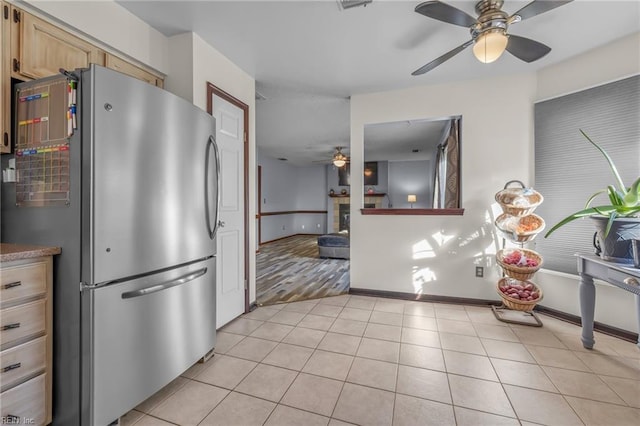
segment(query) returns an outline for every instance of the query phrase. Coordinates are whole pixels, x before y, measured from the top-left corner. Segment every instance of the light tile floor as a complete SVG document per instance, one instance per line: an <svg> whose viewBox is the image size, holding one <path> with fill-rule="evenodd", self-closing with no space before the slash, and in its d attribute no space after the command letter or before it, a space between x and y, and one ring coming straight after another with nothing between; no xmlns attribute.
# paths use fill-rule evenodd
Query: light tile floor
<svg viewBox="0 0 640 426"><path fill-rule="evenodd" d="M219 331L215 357L205 364L196 364L173 382L122 418L122 425L331 425L565 425L640 426L640 351L635 344L597 333L595 350L582 349L579 327L542 315L543 328L536 328L499 322L488 307L480 307L405 301L349 295L263 307L237 319Z"/></svg>

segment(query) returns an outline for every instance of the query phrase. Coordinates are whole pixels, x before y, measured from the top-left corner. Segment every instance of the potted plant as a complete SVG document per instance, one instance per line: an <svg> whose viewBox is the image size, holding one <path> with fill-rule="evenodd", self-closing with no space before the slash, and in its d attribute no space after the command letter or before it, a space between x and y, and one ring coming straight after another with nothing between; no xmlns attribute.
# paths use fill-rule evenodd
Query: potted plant
<svg viewBox="0 0 640 426"><path fill-rule="evenodd" d="M594 244L599 251L602 258L606 260L619 261L625 263L630 263L632 258L631 239L640 239L640 176L629 186L625 186L615 165L607 152L592 140L584 131L579 129L583 136L597 149L602 153L609 165L615 178L615 185L609 185L605 188L598 191L588 199L585 208L568 216L556 224L545 234L545 238L562 226L574 220L585 217L590 217L595 220L597 230L594 236ZM610 204L605 204L592 207L591 205L599 195L607 193Z"/></svg>

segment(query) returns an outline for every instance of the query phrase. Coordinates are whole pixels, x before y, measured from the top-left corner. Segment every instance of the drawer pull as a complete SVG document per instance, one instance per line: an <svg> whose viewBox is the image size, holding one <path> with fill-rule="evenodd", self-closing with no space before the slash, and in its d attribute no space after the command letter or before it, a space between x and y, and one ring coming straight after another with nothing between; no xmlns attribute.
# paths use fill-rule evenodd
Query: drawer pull
<svg viewBox="0 0 640 426"><path fill-rule="evenodd" d="M3 368L3 372L7 372L21 367L21 363L19 362L14 364L13 364Z"/></svg>
<svg viewBox="0 0 640 426"><path fill-rule="evenodd" d="M4 285L4 289L9 289L14 287L21 286L22 285L21 281L15 281L17 282L12 282Z"/></svg>
<svg viewBox="0 0 640 426"><path fill-rule="evenodd" d="M184 284L197 278L203 275L207 272L207 268L202 268L192 273L184 275L177 278L171 281L164 282L141 289L127 292L121 294L121 299L127 299L146 295L155 293L173 287Z"/></svg>
<svg viewBox="0 0 640 426"><path fill-rule="evenodd" d="M638 280L636 278L632 277L628 277L623 280L623 282L626 284L632 286L639 286L640 284Z"/></svg>
<svg viewBox="0 0 640 426"><path fill-rule="evenodd" d="M18 322L19 323L14 323L6 325L2 327L2 331L19 328L20 327L20 323Z"/></svg>

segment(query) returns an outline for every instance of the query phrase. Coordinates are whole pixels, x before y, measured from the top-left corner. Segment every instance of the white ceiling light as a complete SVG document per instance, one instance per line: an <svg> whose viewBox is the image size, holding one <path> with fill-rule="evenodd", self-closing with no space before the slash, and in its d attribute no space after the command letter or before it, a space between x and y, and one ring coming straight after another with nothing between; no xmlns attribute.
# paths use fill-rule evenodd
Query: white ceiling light
<svg viewBox="0 0 640 426"><path fill-rule="evenodd" d="M507 46L508 38L502 29L497 29L484 32L478 36L473 47L473 53L478 60L484 63L491 63L498 59L504 52Z"/></svg>
<svg viewBox="0 0 640 426"><path fill-rule="evenodd" d="M332 159L332 162L334 166L339 168L345 166L347 159L347 158L341 151L342 147L337 147L336 150L337 151L334 155Z"/></svg>

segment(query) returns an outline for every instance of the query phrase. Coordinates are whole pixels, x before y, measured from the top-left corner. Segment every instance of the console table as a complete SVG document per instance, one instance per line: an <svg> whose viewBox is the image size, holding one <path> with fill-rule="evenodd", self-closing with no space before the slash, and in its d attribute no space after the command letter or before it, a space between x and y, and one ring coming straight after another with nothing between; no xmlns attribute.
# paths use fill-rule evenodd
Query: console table
<svg viewBox="0 0 640 426"><path fill-rule="evenodd" d="M615 286L635 294L636 304L636 311L638 318L638 324L640 330L640 270L627 265L619 264L606 261L594 255L585 255L577 254L578 261L577 267L580 278L580 285L579 289L581 314L582 318L582 335L581 339L584 347L588 349L592 349L595 343L593 335L593 327L595 304L595 291L594 278L605 281ZM640 338L637 346L640 346Z"/></svg>

